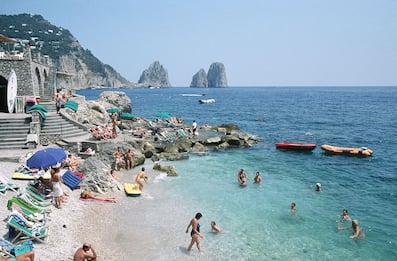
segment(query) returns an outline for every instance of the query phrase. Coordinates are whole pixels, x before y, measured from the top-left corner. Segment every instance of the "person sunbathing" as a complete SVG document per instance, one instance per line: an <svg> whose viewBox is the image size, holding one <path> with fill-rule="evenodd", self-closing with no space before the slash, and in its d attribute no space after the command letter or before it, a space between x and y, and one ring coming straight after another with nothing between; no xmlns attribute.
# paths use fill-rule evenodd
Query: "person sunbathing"
<svg viewBox="0 0 397 261"><path fill-rule="evenodd" d="M81 198L86 199L92 199L104 201L109 201L115 203L116 203L116 198L114 197L110 197L94 195L93 193L89 191L83 190L80 195Z"/></svg>
<svg viewBox="0 0 397 261"><path fill-rule="evenodd" d="M69 168L72 172L76 171L77 165L82 161L76 157L72 154L70 154L72 153L68 154L68 156L65 160L65 166Z"/></svg>
<svg viewBox="0 0 397 261"><path fill-rule="evenodd" d="M5 256L0 257L0 261L13 261L11 260L18 261L34 261L34 255L35 255L33 251L28 251L30 252L26 252L20 255L15 257L16 258L8 257L3 257Z"/></svg>

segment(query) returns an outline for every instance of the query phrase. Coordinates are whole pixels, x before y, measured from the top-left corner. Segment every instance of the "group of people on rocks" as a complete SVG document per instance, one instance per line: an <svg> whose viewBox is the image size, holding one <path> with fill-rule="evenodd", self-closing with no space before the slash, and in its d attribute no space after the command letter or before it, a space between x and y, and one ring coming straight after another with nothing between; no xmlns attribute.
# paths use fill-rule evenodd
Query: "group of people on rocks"
<svg viewBox="0 0 397 261"><path fill-rule="evenodd" d="M117 147L117 149L113 154L113 156L115 160L114 165L116 170L119 172L123 165L123 162L125 162L125 168L128 170L134 167L134 155L132 149L129 148L127 151L123 152L122 153L121 147Z"/></svg>

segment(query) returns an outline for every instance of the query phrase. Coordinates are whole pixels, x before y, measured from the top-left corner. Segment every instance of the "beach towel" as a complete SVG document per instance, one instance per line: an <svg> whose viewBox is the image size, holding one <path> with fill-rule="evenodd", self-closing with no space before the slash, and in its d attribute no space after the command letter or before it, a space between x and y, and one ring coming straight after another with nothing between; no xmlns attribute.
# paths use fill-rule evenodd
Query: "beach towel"
<svg viewBox="0 0 397 261"><path fill-rule="evenodd" d="M64 183L64 184L68 186L69 188L73 190L79 185L82 180L82 179L75 175L72 171L68 170L63 174L62 178Z"/></svg>
<svg viewBox="0 0 397 261"><path fill-rule="evenodd" d="M115 201L113 201L109 199L110 200L100 199L85 198L80 198L80 200L85 201L91 201L104 202L108 202L112 203Z"/></svg>

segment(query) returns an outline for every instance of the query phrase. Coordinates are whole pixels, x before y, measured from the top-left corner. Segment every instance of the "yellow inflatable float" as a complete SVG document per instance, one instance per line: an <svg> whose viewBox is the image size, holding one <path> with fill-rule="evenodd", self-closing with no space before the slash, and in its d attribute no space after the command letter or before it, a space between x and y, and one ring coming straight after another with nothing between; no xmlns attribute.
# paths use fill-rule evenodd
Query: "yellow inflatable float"
<svg viewBox="0 0 397 261"><path fill-rule="evenodd" d="M137 184L128 183L124 183L124 189L127 196L136 197L140 196L141 194L142 193Z"/></svg>

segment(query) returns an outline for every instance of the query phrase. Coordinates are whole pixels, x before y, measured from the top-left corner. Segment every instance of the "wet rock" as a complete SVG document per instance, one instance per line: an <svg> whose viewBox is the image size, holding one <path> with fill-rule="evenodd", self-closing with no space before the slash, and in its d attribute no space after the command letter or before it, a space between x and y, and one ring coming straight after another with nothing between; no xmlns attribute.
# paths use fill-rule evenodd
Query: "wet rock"
<svg viewBox="0 0 397 261"><path fill-rule="evenodd" d="M155 163L153 167L154 170L156 170L167 173L167 176L178 176L178 172L177 174L176 170L174 166L165 166L158 163Z"/></svg>

